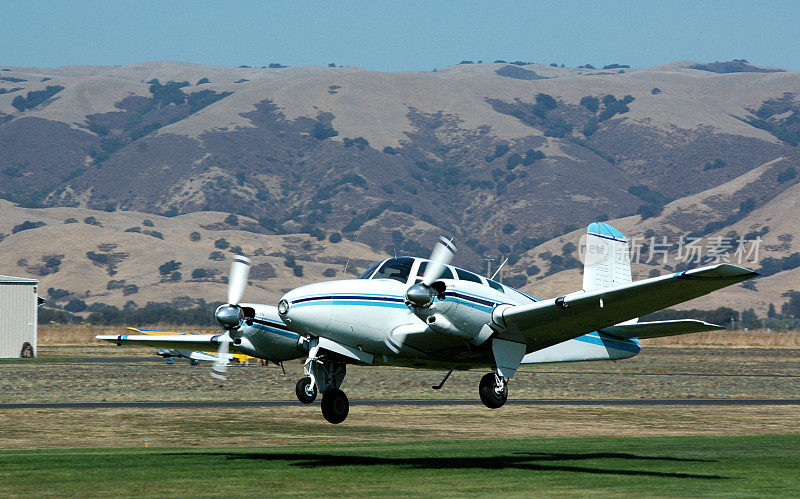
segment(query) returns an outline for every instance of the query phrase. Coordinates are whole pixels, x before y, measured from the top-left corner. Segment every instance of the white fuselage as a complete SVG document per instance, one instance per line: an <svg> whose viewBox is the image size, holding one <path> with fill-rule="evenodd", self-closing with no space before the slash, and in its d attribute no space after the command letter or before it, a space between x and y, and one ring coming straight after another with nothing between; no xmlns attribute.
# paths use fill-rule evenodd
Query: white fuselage
<svg viewBox="0 0 800 499"><path fill-rule="evenodd" d="M299 287L283 296L289 310L280 316L274 306L252 305L257 323L243 326L242 334L252 342L253 351L240 348L241 352L279 362L305 356L308 347L305 338L321 337L371 355L375 364L389 364L413 367L459 369L493 366L494 360L482 331L491 333L487 326L492 324L492 310L499 304L523 305L538 300L508 287L454 267L450 267L450 275L442 280L446 285L445 292L437 296L429 310L422 313L406 302L405 292L422 275L419 268L425 259L413 259L408 274L384 278L378 266L371 275L357 279L322 282ZM637 340L625 340L594 332L527 354L522 363L623 359L636 355L640 350Z"/></svg>

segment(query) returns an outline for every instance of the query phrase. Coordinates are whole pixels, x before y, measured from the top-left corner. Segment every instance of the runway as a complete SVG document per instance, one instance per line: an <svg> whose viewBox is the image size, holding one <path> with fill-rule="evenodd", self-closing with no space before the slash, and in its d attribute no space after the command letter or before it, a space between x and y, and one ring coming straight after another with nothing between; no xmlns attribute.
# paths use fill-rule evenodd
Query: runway
<svg viewBox="0 0 800 499"><path fill-rule="evenodd" d="M800 399L737 399L721 398L719 399L511 399L506 402L510 405L553 406L689 406L756 406L779 405L800 405ZM275 407L302 406L297 400L266 400L264 401L155 401L133 402L78 402L56 403L0 403L0 410L21 409L68 409L127 408L188 408L237 407ZM352 406L481 406L480 400L460 399L366 399L349 401Z"/></svg>
<svg viewBox="0 0 800 499"><path fill-rule="evenodd" d="M726 373L688 372L647 372L625 371L559 371L555 370L539 371L527 369L519 373L525 375L613 375L636 376L681 376L704 377L737 377L760 378L800 378L800 375L791 374ZM152 356L153 357L70 357L56 358L3 360L0 365L17 364L40 364L63 363L74 364L87 363L112 364L147 363L168 364L164 358ZM429 376L432 371L420 370L415 372L421 375ZM185 364L189 362L185 359L175 359L175 364ZM250 366L236 366L237 369L241 367L260 367L254 364Z"/></svg>

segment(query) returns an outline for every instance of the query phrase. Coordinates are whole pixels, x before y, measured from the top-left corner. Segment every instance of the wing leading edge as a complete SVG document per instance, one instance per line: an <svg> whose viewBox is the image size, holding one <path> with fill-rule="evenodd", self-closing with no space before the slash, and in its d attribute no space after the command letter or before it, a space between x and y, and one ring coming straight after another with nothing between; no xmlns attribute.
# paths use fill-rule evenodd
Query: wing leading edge
<svg viewBox="0 0 800 499"><path fill-rule="evenodd" d="M595 331L609 329L608 334L614 334L611 326L624 327L620 323L702 296L718 289L744 281L759 274L748 269L728 264L719 264L664 276L657 277L588 292L580 291L556 298L519 306L498 306L493 313L493 320L501 329L499 338L526 342L528 353ZM652 327L651 333L659 336L695 331L679 331L680 327L689 325L685 323L678 325ZM635 328L618 329L619 334L630 334ZM643 335L648 325L640 326ZM673 332L666 334L655 334L660 329L661 333Z"/></svg>
<svg viewBox="0 0 800 499"><path fill-rule="evenodd" d="M218 343L217 338L223 335L219 334L165 334L161 335L153 334L147 334L97 335L96 339L115 343L118 345L127 345L150 346L160 348L188 350L200 350L205 351L216 350Z"/></svg>

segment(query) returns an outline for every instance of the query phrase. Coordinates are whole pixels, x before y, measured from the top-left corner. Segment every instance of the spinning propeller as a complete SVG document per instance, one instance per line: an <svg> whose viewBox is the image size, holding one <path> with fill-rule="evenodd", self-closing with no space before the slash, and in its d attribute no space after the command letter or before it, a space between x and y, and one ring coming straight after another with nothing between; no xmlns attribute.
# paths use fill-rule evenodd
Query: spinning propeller
<svg viewBox="0 0 800 499"><path fill-rule="evenodd" d="M405 298L409 302L417 307L422 308L430 307L436 295L444 290L440 283L437 282L447 266L452 260L456 250L451 241L441 236L432 253L421 282L413 284L407 291Z"/></svg>
<svg viewBox="0 0 800 499"><path fill-rule="evenodd" d="M239 304L247 283L250 268L251 260L243 256L236 256L232 261L228 284L228 304L219 306L215 313L216 319L226 332L216 338L219 342L217 358L212 367L211 376L217 379L225 380L228 361L229 344L233 342L230 332L238 330L244 320L244 312Z"/></svg>

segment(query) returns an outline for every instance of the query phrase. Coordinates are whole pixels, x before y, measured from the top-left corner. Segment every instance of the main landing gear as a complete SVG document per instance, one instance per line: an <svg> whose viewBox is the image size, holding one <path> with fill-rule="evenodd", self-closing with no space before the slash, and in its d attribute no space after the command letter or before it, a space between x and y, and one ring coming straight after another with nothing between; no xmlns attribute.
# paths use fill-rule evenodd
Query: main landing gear
<svg viewBox="0 0 800 499"><path fill-rule="evenodd" d="M312 348L308 359L304 365L304 370L306 377L300 379L296 385L296 394L299 401L305 404L311 404L316 398L318 391L322 393L321 407L323 416L329 423L338 424L345 420L349 412L349 400L343 391L339 389L346 374L346 367L345 363L317 356L317 350Z"/></svg>
<svg viewBox="0 0 800 499"><path fill-rule="evenodd" d="M508 395L508 384L507 379L495 373L487 373L482 378L479 385L479 393L481 401L489 408L494 409L499 408L506 403Z"/></svg>

